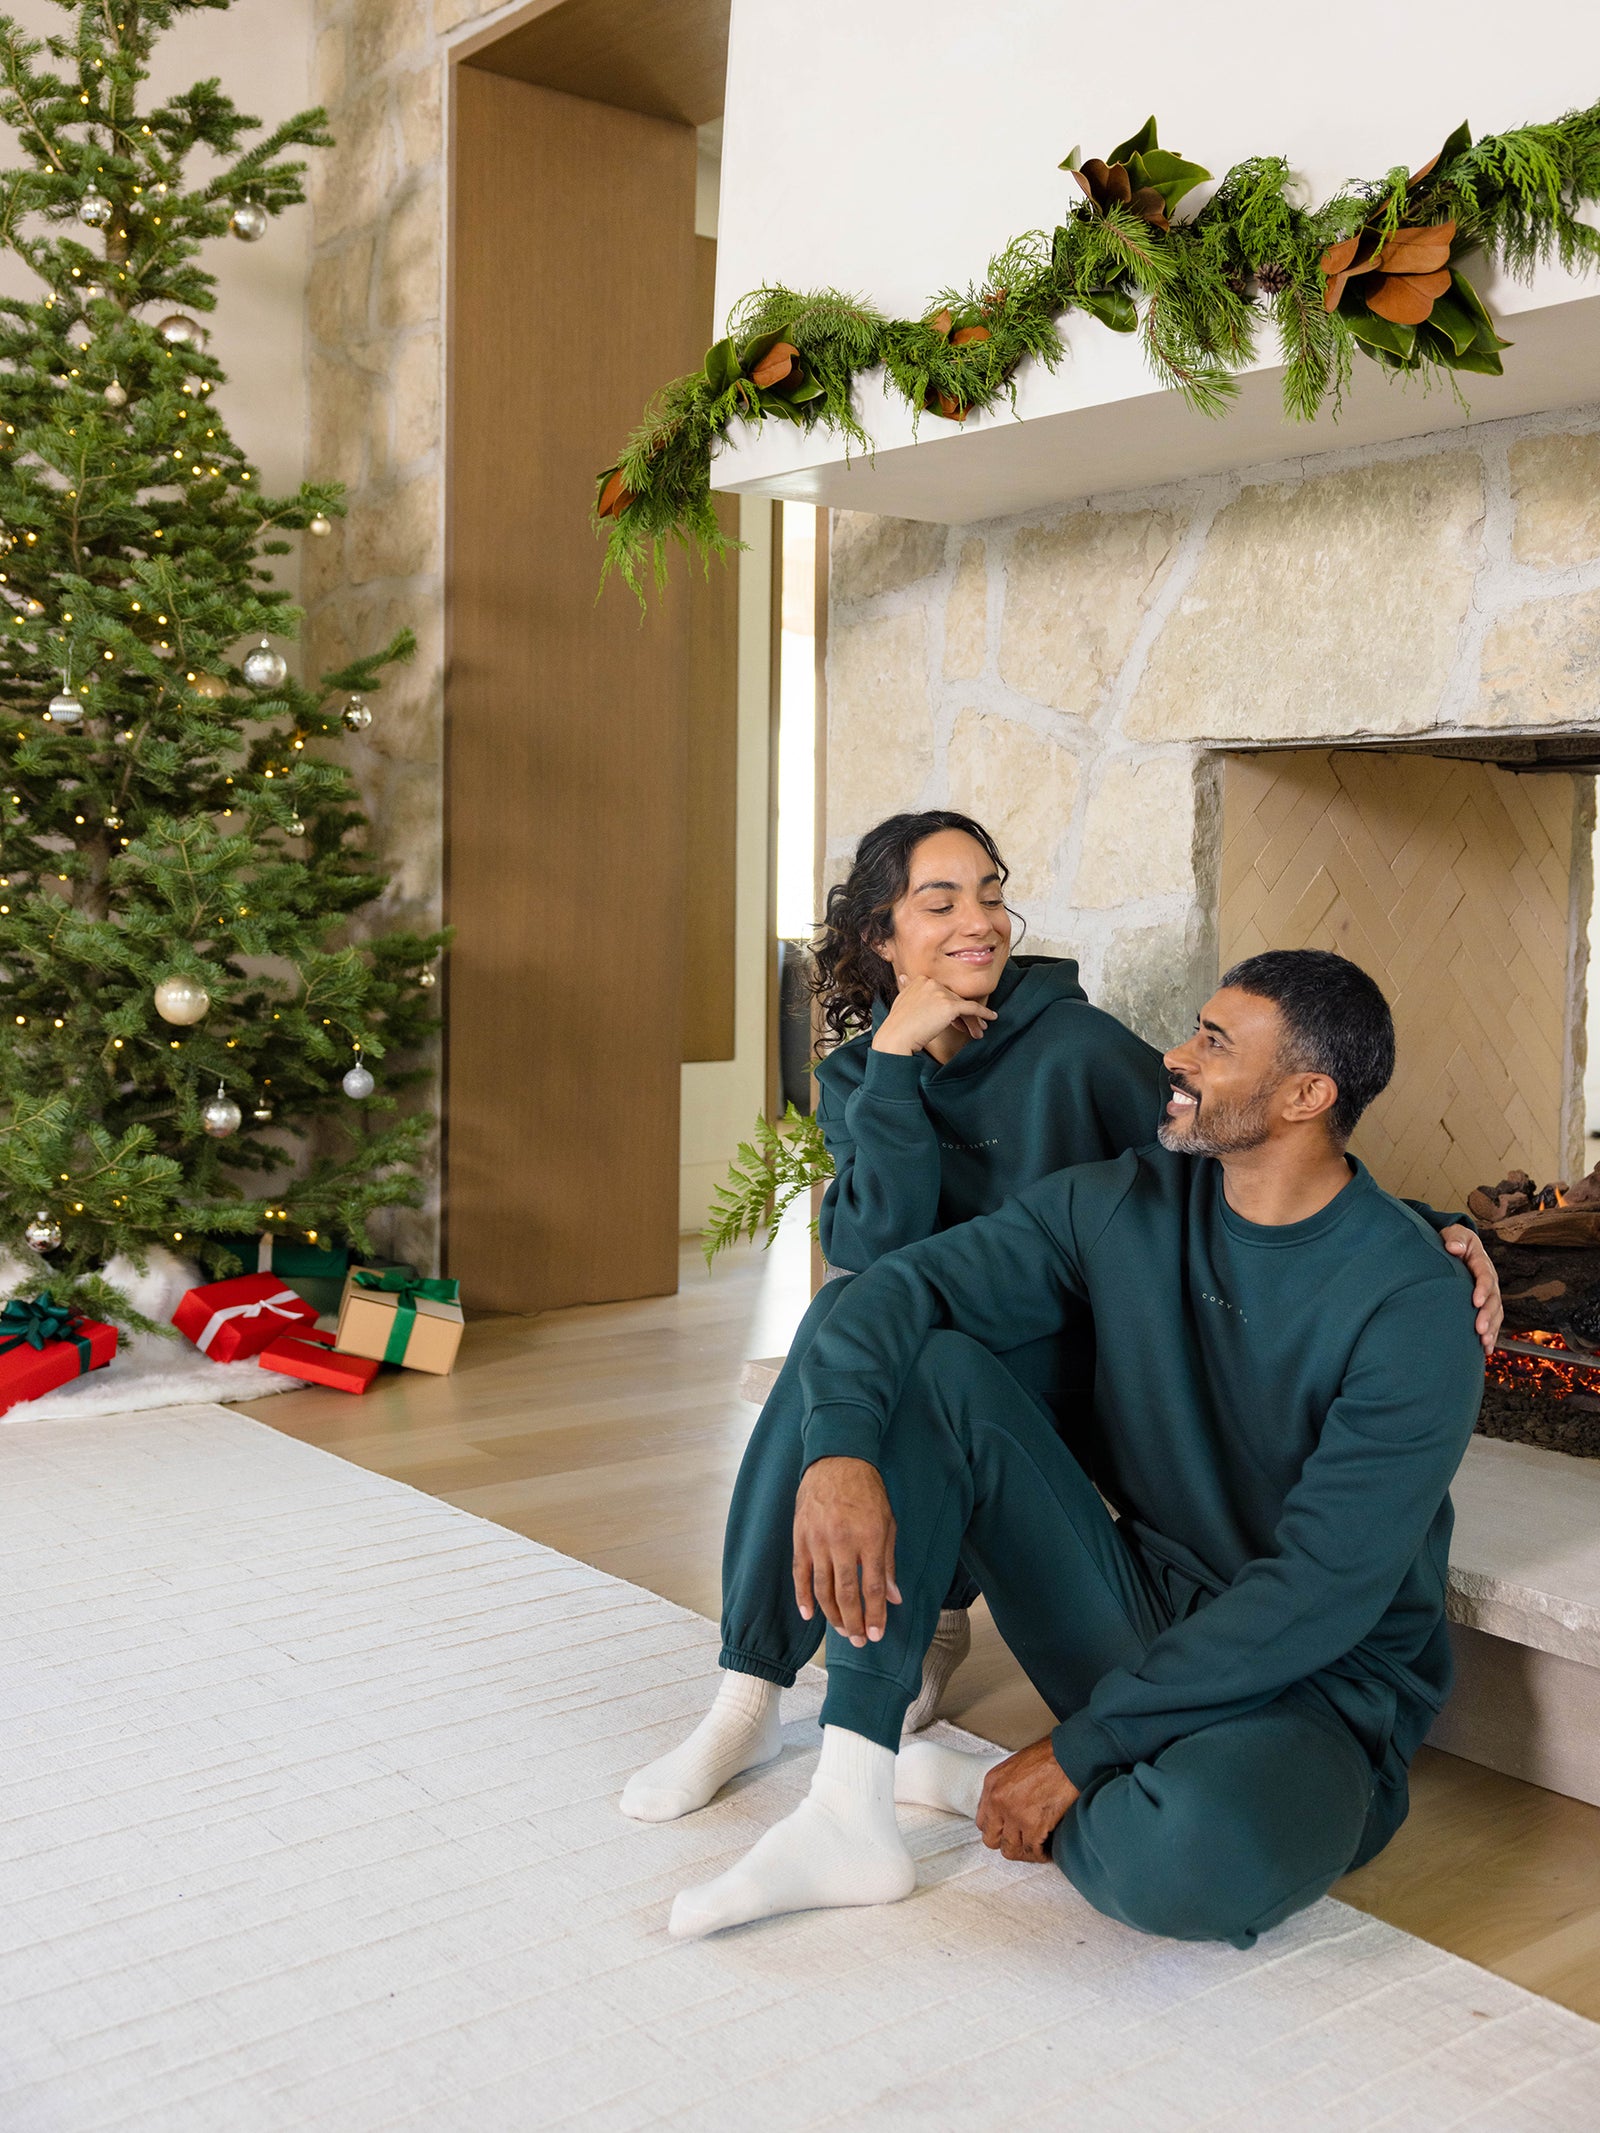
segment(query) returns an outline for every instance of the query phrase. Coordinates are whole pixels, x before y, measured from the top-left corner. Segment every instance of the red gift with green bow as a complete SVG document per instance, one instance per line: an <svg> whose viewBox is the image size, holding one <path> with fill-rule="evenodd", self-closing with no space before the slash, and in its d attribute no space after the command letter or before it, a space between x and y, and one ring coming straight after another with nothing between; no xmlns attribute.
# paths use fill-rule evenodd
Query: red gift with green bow
<svg viewBox="0 0 1600 2133"><path fill-rule="evenodd" d="M118 1339L115 1326L94 1321L45 1294L31 1299L12 1298L0 1312L0 1413L62 1386L93 1369L106 1367L115 1355Z"/></svg>

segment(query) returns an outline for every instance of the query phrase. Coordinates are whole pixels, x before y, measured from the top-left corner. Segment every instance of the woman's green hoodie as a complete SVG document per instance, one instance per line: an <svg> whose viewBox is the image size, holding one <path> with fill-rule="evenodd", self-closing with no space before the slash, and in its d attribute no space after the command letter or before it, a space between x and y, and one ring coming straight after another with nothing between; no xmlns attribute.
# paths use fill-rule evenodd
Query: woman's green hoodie
<svg viewBox="0 0 1600 2133"><path fill-rule="evenodd" d="M1159 1053L1086 999L1074 960L1021 955L1010 959L989 1002L998 1018L944 1065L927 1053L905 1056L873 1051L869 1032L838 1048L818 1065L818 1122L836 1168L820 1216L821 1245L831 1267L860 1273L886 1253L998 1208L1007 1196L1068 1165L1105 1160L1154 1137L1169 1090ZM872 1013L873 1034L889 1009L880 1001Z"/></svg>

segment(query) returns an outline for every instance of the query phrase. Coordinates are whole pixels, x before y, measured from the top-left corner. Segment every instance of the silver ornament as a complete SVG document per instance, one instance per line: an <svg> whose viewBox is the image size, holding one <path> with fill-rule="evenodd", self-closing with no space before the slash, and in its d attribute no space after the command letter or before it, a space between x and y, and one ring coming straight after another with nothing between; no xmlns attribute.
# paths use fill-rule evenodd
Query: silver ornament
<svg viewBox="0 0 1600 2133"><path fill-rule="evenodd" d="M167 316L158 323L157 331L162 339L172 348L196 346L202 337L202 329L196 321L185 314L175 313Z"/></svg>
<svg viewBox="0 0 1600 2133"><path fill-rule="evenodd" d="M281 686L287 675L287 663L264 636L259 647L250 652L243 661L243 677L251 687L259 689L274 689Z"/></svg>
<svg viewBox="0 0 1600 2133"><path fill-rule="evenodd" d="M268 229L269 218L265 209L255 202L245 201L238 204L231 215L229 227L234 236L244 242L258 241Z"/></svg>
<svg viewBox="0 0 1600 2133"><path fill-rule="evenodd" d="M431 970L423 970L418 977L418 985L428 990L436 986L437 980L436 973Z"/></svg>
<svg viewBox="0 0 1600 2133"><path fill-rule="evenodd" d="M316 537L326 537L332 533L332 522L324 515L319 513L309 521L307 529L308 533Z"/></svg>
<svg viewBox="0 0 1600 2133"><path fill-rule="evenodd" d="M11 552L16 543L16 536L6 529L0 527L0 555Z"/></svg>
<svg viewBox="0 0 1600 2133"><path fill-rule="evenodd" d="M53 1251L59 1247L62 1241L62 1232L59 1224L47 1210L40 1209L25 1227L24 1236L29 1246L39 1252Z"/></svg>
<svg viewBox="0 0 1600 2133"><path fill-rule="evenodd" d="M106 814L104 821L105 827L112 830L121 829L124 818L115 812Z"/></svg>
<svg viewBox="0 0 1600 2133"><path fill-rule="evenodd" d="M372 723L372 712L360 696L352 696L342 714L342 722L349 731L358 732L366 730Z"/></svg>
<svg viewBox="0 0 1600 2133"><path fill-rule="evenodd" d="M113 379L104 389L103 397L107 405L114 409L120 409L127 404L128 394L117 379Z"/></svg>
<svg viewBox="0 0 1600 2133"><path fill-rule="evenodd" d="M262 1096L252 1108L251 1116L254 1121L260 1123L270 1122L274 1115L273 1108L270 1102Z"/></svg>
<svg viewBox="0 0 1600 2133"><path fill-rule="evenodd" d="M50 700L47 714L53 723L65 726L76 725L82 720L83 706L77 695L69 688L65 687Z"/></svg>
<svg viewBox="0 0 1600 2133"><path fill-rule="evenodd" d="M110 221L114 211L112 202L92 187L80 201L77 212L80 222L90 228L104 228Z"/></svg>
<svg viewBox="0 0 1600 2133"><path fill-rule="evenodd" d="M219 1083L218 1093L204 1107L201 1114L202 1127L211 1138L228 1138L240 1128L243 1115L239 1105L226 1095L225 1088Z"/></svg>
<svg viewBox="0 0 1600 2133"><path fill-rule="evenodd" d="M297 816L293 816L290 821L287 828L287 833L293 837L302 837L306 834L305 823Z"/></svg>
<svg viewBox="0 0 1600 2133"><path fill-rule="evenodd" d="M207 1012L211 1003L209 994L205 987L192 978L174 974L162 979L154 989L154 1000L158 1013L170 1023L187 1026L198 1023Z"/></svg>
<svg viewBox="0 0 1600 2133"><path fill-rule="evenodd" d="M342 1077L342 1087L346 1095L356 1100L363 1100L371 1096L376 1086L374 1077L364 1064L358 1062Z"/></svg>

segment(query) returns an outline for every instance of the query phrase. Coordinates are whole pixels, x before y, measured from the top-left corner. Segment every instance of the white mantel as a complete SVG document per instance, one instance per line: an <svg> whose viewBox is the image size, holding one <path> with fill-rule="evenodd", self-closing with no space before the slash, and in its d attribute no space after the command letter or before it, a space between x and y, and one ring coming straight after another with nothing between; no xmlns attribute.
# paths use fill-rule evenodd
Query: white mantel
<svg viewBox="0 0 1600 2133"><path fill-rule="evenodd" d="M1155 112L1164 144L1221 173L1248 153L1285 153L1317 198L1399 162L1421 163L1464 117L1480 135L1600 97L1600 13L1586 0L1551 0L1532 36L1513 36L1497 0L1462 0L1444 33L1428 11L1357 0L1337 18L1232 0L1136 35L1116 12L1064 9L1049 0L1003 0L977 11L951 0L812 0L801 36L769 0L733 0L719 232L718 314L764 280L855 291L894 316L919 316L942 285L977 279L1007 237L1058 222L1077 195L1057 163L1075 145L1101 153ZM1552 269L1528 289L1486 273L1478 283L1514 346L1502 380L1466 378L1471 418L1446 390L1397 387L1364 358L1340 423L1288 424L1279 412L1279 372L1269 363L1245 381L1239 406L1219 422L1195 415L1153 382L1137 342L1079 315L1063 323L1066 360L1054 374L1030 364L1019 379L1018 405L954 426L925 415L917 443L911 413L867 380L859 408L877 454L848 458L840 439L776 424L738 432L713 464L714 487L956 524L1103 493L1592 400L1600 379L1600 281L1577 282Z"/></svg>

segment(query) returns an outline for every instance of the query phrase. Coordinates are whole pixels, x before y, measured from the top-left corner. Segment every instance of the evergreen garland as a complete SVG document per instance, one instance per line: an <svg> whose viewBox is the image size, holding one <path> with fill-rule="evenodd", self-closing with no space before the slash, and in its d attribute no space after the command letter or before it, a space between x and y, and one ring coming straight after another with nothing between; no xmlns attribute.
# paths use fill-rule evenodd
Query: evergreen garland
<svg viewBox="0 0 1600 2133"><path fill-rule="evenodd" d="M175 346L158 325L164 313L214 309L214 280L195 261L245 202L273 215L302 201L304 164L287 152L328 143L322 112L306 111L264 137L211 80L149 107L140 99L155 41L179 17L228 0L61 0L65 31L40 43L0 15L0 114L16 132L27 167L0 173L0 237L40 278L36 298L0 300L0 1007L0 1245L35 1266L18 1293L48 1290L98 1317L142 1323L102 1274L111 1257L165 1243L226 1274L240 1262L213 1239L233 1233L344 1234L368 1249L371 1213L420 1198L414 1166L430 1121L396 1114L395 1093L424 1078L413 1063L362 1105L341 1092L353 1061L411 1052L437 1026L425 970L441 938L394 931L349 941L347 921L383 891L351 773L323 744L340 735L345 696L378 691L385 669L413 652L410 632L313 680L254 688L240 662L242 639L294 635L300 619L266 561L344 510L340 488L319 482L273 499L231 437L214 395L224 376L196 328ZM202 982L212 1003L200 1023L178 1028L158 1016L152 990L167 976ZM200 1115L221 1081L245 1115L243 1130L210 1139ZM61 1231L41 1261L23 1239L41 1210ZM66 677L82 705L63 723L47 707ZM217 161L193 179L185 167L197 147Z"/></svg>
<svg viewBox="0 0 1600 2133"><path fill-rule="evenodd" d="M1225 413L1268 325L1277 337L1285 414L1305 422L1339 406L1357 352L1405 375L1500 374L1502 342L1460 262L1478 253L1522 280L1551 258L1572 272L1600 264L1600 232L1577 217L1582 203L1600 197L1600 103L1558 119L1474 141L1462 125L1423 169L1350 186L1320 207L1300 205L1286 160L1260 156L1235 165L1196 216L1174 221L1173 210L1210 173L1159 147L1154 118L1104 159L1064 160L1085 198L1057 229L1016 238L992 261L981 286L940 292L922 320L892 320L840 292L764 287L741 301L700 370L665 385L597 488L596 523L607 539L603 576L614 567L643 600L646 566L660 585L674 540L710 559L738 545L718 527L710 496L710 459L735 423L776 419L835 432L851 447L871 450L852 400L857 377L876 366L917 415L959 421L1014 394L1017 367L1030 357L1053 369L1065 354L1056 323L1066 311L1085 311L1113 331L1139 333L1154 375L1209 417Z"/></svg>

